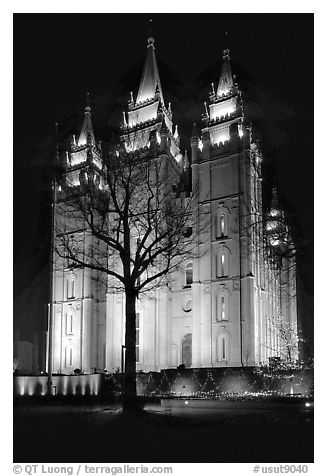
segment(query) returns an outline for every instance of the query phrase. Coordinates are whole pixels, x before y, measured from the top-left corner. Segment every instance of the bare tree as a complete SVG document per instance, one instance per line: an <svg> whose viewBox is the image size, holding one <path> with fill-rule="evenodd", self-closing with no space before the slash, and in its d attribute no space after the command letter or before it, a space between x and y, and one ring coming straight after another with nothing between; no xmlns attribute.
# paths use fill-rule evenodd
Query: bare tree
<svg viewBox="0 0 327 476"><path fill-rule="evenodd" d="M61 191L56 203L55 249L58 256L69 261L76 266L86 267L98 271L100 276L105 278L107 287L125 293L126 300L125 315L126 319L125 338L126 353L125 362L125 389L124 408L128 408L136 398L136 301L140 293L144 293L157 286L164 285L172 272L180 267L185 259L198 253L201 229L204 225L205 217L198 222L199 213L196 208L196 192L186 194L180 184L184 168L170 154L158 154L158 145L153 145L128 154L123 146L110 151L103 158L102 168L90 163L79 170L79 185L74 187L73 174L63 174L61 181ZM87 244L70 239L72 229L79 230L93 238Z"/></svg>
<svg viewBox="0 0 327 476"><path fill-rule="evenodd" d="M287 368L295 365L298 359L298 346L300 339L298 335L296 327L281 315L276 315L278 316L267 317L267 326L270 337L263 345L273 354L272 356L280 359L282 365Z"/></svg>

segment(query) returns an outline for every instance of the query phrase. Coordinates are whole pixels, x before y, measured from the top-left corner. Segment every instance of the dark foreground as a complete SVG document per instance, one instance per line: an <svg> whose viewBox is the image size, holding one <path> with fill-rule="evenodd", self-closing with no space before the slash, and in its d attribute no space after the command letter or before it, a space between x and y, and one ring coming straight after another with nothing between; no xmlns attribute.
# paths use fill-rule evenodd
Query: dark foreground
<svg viewBox="0 0 327 476"><path fill-rule="evenodd" d="M142 462L146 463L165 462L277 462L299 463L313 462L313 410L305 408L303 403L267 402L218 402L215 408L207 408L205 404L199 408L182 407L178 408L164 408L157 404L150 404L138 415L122 415L119 404L68 405L58 404L29 404L22 402L14 407L14 462L60 462L73 463L82 462L107 463Z"/></svg>

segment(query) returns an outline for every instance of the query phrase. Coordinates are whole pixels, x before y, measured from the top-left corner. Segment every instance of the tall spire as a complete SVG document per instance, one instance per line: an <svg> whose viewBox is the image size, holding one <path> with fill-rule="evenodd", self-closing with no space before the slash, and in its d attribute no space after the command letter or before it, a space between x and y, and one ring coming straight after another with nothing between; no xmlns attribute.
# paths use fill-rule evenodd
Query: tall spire
<svg viewBox="0 0 327 476"><path fill-rule="evenodd" d="M91 116L90 98L90 94L88 93L87 92L86 99L86 104L83 123L79 137L78 142L78 146L86 145L87 144L91 144L95 145L95 140L92 123Z"/></svg>
<svg viewBox="0 0 327 476"><path fill-rule="evenodd" d="M233 85L233 79L231 70L230 59L230 53L229 49L224 49L223 54L223 61L217 91L217 95L220 96L229 92L231 89Z"/></svg>
<svg viewBox="0 0 327 476"><path fill-rule="evenodd" d="M137 97L136 103L142 102L146 100L154 97L157 89L163 104L164 102L160 80L155 54L154 39L152 35L148 37L147 44L147 53L140 84Z"/></svg>

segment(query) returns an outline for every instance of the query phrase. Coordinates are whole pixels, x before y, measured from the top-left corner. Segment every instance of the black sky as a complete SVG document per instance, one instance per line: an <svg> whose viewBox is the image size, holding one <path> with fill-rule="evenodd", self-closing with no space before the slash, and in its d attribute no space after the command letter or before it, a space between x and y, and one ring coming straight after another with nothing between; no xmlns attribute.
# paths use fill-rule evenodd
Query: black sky
<svg viewBox="0 0 327 476"><path fill-rule="evenodd" d="M153 14L14 14L14 266L15 276L14 291L18 304L15 317L18 327L22 325L20 315L24 300L32 301L26 292L26 286L42 275L42 261L38 255L42 236L46 236L44 197L42 189L46 163L36 157L37 145L53 132L55 122L63 123L68 116L80 111L84 104L86 91L90 91L93 98L105 97L112 88L119 87L128 73L138 75L138 69L145 57L148 19L152 17L156 49L163 90L165 95L165 76L171 72L187 91L188 84L201 85L218 80L222 50L227 44L231 51L232 64L242 89L242 81L255 85L254 90L258 92L257 99L263 96L270 102L264 122L264 133L272 139L266 145L272 164L273 173L277 177L283 197L295 217L311 260L313 240L313 14ZM311 265L301 285L303 294L310 299L304 303L312 311L313 274ZM168 67L162 76L160 63ZM35 310L42 300L42 294L37 300ZM278 120L279 111L286 119ZM139 84L132 86L135 92ZM34 317L35 322L42 317Z"/></svg>

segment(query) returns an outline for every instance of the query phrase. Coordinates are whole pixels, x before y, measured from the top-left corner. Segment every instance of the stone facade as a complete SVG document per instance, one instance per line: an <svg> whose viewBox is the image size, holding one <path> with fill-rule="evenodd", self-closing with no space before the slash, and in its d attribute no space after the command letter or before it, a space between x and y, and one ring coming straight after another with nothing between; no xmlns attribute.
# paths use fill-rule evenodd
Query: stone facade
<svg viewBox="0 0 327 476"><path fill-rule="evenodd" d="M203 216L210 217L210 227L205 231L199 244L198 257L192 261L188 259L171 279L170 285L158 287L137 300L137 369L145 371L173 368L183 363L188 367L231 367L252 366L281 355L281 342L277 330L269 326L269 318L280 315L297 331L295 269L294 258L290 257L278 265L270 259L279 243L269 240L268 223L272 232L282 214L276 196L268 220L264 220L262 201L261 153L244 118L241 92L232 75L229 50L224 50L221 72L216 89L213 84L202 119L201 132L194 130L191 139L191 167L186 154L181 154L177 125L173 126L173 118L170 104L166 106L158 72L153 38L148 38L147 55L136 101L131 94L127 114L123 114L121 137L127 151L145 149L154 138L158 144L158 157L169 162L171 173L182 176L185 183L191 175L193 183L185 185L186 196L197 190L199 224ZM70 374L76 367L89 374L95 368L100 371L121 369L125 329L125 295L103 285L97 271L81 267L71 268L55 256L53 273L54 289L53 316L53 372ZM84 180L93 180L101 189L101 151L93 133L90 107L86 106L83 126L78 141L74 137L66 156L64 179L69 186L77 186ZM80 242L84 248L101 246L86 232L70 225L66 226L69 239ZM92 165L86 173L84 166L86 162Z"/></svg>

